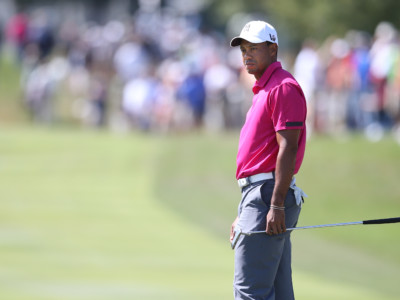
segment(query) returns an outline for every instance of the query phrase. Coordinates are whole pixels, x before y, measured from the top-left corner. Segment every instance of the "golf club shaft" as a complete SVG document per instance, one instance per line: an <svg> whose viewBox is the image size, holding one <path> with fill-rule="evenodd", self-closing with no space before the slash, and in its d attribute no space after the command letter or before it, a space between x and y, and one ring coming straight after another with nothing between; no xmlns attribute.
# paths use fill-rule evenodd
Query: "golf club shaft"
<svg viewBox="0 0 400 300"><path fill-rule="evenodd" d="M361 220L360 222L356 222L340 223L330 224L314 225L299 227L290 228L286 228L286 231L290 231L304 229L321 228L330 227L343 226L354 225L358 225L363 224ZM252 234L265 233L266 231L264 230L262 231L254 231L248 232L248 234ZM244 234L246 234L245 232Z"/></svg>
<svg viewBox="0 0 400 300"><path fill-rule="evenodd" d="M342 223L329 224L315 225L307 226L291 228L287 228L286 230L289 231L303 229L319 228L332 227L340 226L359 225L366 225L381 224L396 223L400 222L400 217L395 218L379 219L361 221ZM264 230L262 231L253 231L243 234L250 234L248 235L259 233L265 233L266 231Z"/></svg>

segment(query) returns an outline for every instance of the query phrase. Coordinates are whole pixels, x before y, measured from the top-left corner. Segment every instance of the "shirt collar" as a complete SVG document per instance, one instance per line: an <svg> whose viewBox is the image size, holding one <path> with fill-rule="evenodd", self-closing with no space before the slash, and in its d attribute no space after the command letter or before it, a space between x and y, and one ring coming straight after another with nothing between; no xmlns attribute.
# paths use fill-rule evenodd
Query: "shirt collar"
<svg viewBox="0 0 400 300"><path fill-rule="evenodd" d="M253 87L253 93L256 94L264 87L265 87L266 84L275 70L283 68L282 67L280 62L275 62L268 66L261 78L257 81L255 83Z"/></svg>

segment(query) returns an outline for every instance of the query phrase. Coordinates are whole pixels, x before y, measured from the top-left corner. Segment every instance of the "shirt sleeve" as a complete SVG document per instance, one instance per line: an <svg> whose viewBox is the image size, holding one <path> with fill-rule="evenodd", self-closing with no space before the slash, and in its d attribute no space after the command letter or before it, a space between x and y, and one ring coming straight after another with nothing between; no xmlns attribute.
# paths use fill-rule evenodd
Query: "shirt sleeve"
<svg viewBox="0 0 400 300"><path fill-rule="evenodd" d="M271 91L270 98L271 117L275 131L293 129L301 129L305 127L306 113L307 115L306 102L303 93L300 88L294 84L290 83L283 83Z"/></svg>

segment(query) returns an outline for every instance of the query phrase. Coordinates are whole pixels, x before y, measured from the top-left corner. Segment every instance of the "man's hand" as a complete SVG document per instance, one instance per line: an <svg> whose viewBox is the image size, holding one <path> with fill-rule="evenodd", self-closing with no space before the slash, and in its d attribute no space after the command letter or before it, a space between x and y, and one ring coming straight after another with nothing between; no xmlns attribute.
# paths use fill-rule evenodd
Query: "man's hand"
<svg viewBox="0 0 400 300"><path fill-rule="evenodd" d="M236 225L238 222L239 218L237 216L234 222L233 222L231 226L230 237L230 242L232 242L234 235L234 229Z"/></svg>
<svg viewBox="0 0 400 300"><path fill-rule="evenodd" d="M280 234L286 232L285 219L285 211L283 210L279 210L273 209L271 208L268 213L266 217L266 225L267 223L266 229L266 233L269 235L273 235Z"/></svg>

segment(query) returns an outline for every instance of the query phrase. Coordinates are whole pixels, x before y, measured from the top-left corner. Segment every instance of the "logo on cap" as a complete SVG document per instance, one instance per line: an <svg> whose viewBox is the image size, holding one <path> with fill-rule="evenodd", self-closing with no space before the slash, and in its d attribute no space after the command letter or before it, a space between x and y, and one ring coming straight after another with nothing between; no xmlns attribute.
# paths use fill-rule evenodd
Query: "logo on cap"
<svg viewBox="0 0 400 300"><path fill-rule="evenodd" d="M276 39L275 35L271 34L269 34L271 40L275 42Z"/></svg>
<svg viewBox="0 0 400 300"><path fill-rule="evenodd" d="M250 28L251 24L249 22L248 25L247 23L243 29L243 31L247 31L246 32L250 30Z"/></svg>

